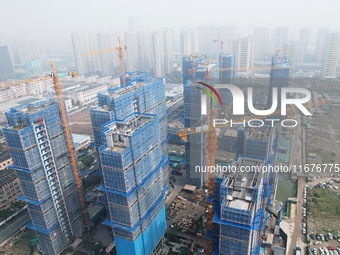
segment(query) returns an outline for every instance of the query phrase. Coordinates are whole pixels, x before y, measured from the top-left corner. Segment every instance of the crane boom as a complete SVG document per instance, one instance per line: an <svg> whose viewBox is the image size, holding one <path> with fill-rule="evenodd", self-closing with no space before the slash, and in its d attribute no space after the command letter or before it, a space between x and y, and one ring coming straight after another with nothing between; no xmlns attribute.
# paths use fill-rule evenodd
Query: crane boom
<svg viewBox="0 0 340 255"><path fill-rule="evenodd" d="M177 135L185 142L187 142L188 141L187 136L190 135L199 133L204 132L208 132L210 126L206 125L202 125L204 126L200 126L193 128L188 128L182 129L177 131ZM257 119L265 119L271 115L265 116L249 115L251 116L246 116L243 118L239 118L232 121L236 122L252 120L255 116L256 118ZM329 101L326 99L321 99L313 103L308 103L304 105L306 106L316 106L328 103ZM229 123L226 124L217 124L218 126L212 128L218 129L216 128L223 128L232 125ZM289 107L287 111L288 113L292 113L293 109L292 107ZM273 114L280 114L280 110L276 110Z"/></svg>
<svg viewBox="0 0 340 255"><path fill-rule="evenodd" d="M89 225L89 217L87 211L82 185L77 166L77 163L75 151L71 135L69 124L63 102L62 93L62 87L58 76L52 62L50 62L54 87L56 93L62 126L64 131L67 149L74 178L79 200L80 201L81 209L85 225Z"/></svg>
<svg viewBox="0 0 340 255"><path fill-rule="evenodd" d="M126 46L121 45L120 38L118 38L118 45L116 47L117 52L118 50L118 55L120 64L120 68L122 80L122 82L121 86L124 86L126 82L125 75L124 58L124 51L126 48Z"/></svg>

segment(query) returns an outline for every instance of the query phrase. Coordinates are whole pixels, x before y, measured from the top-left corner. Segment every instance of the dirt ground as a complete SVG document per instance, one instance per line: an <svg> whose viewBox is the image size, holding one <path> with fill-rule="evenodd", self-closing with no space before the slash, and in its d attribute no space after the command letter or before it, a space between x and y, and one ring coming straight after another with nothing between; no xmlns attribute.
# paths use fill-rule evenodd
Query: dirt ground
<svg viewBox="0 0 340 255"><path fill-rule="evenodd" d="M30 244L30 240L34 239L35 235L35 233L31 230L24 230L26 231L22 232L15 237L9 242L5 245L7 246L1 248L0 253L0 254L13 255L31 255L40 254L39 252L35 251L34 250L31 243Z"/></svg>
<svg viewBox="0 0 340 255"><path fill-rule="evenodd" d="M69 115L69 119L71 126L72 133L81 134L83 134L93 136L91 120L90 115L90 107L87 107L79 111L74 112L70 114Z"/></svg>
<svg viewBox="0 0 340 255"><path fill-rule="evenodd" d="M309 120L309 123L307 135L307 147L308 153L312 153L316 154L315 159L308 158L308 163L333 163L340 162L340 128L339 130L340 122L340 105L331 105L330 110L327 110L326 113L318 114L314 114L313 118Z"/></svg>

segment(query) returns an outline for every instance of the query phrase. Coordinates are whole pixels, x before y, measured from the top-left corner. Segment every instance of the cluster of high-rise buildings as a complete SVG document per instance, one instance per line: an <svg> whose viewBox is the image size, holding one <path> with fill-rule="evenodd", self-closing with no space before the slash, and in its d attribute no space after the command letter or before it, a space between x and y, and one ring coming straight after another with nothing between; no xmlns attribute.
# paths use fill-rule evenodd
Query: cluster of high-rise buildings
<svg viewBox="0 0 340 255"><path fill-rule="evenodd" d="M126 45L126 65L129 70L140 70L125 73L126 85L104 90L97 95L98 104L90 110L95 145L99 156L103 182L99 189L105 194L108 216L104 223L112 229L118 255L151 254L161 247L166 225L164 200L169 180L167 145L167 123L164 81L163 76L173 70L175 56L173 30L160 30L155 32L127 32L121 45ZM66 145L65 137L57 101L47 100L15 107L5 114L8 124L3 130L13 161L11 168L16 170L22 191L19 199L26 202L31 219L28 227L36 231L41 251L45 254L59 254L84 232L84 225L81 209ZM335 78L340 51L340 33L330 33L324 29L319 30L316 48L325 54L309 54L309 29L301 29L298 42L292 41L288 28L278 28L272 41L268 29L256 29L253 36L237 37L234 28L201 27L196 29L185 29L180 36L182 54L192 54L182 58L184 101L184 128L207 125L208 119L202 108L204 98L193 82L210 80L217 84L233 84L237 73L248 72L253 66L256 59L262 61L263 57L278 50L271 58L268 104L272 103L272 87L280 88L289 86L292 67L311 58L322 62L321 78ZM258 254L267 216L265 208L270 202L270 195L276 177L268 173L250 171L242 173L220 173L215 175L213 201L214 212L213 229L209 236L213 242L213 249L216 254ZM79 74L99 73L103 75L111 75L118 62L114 48L119 38L109 33L89 34L72 34L73 45ZM231 165L237 169L244 167L256 167L275 164L274 148L275 128L267 125L260 128L238 128L234 137L234 145L227 147L238 155ZM188 137L185 147L186 182L201 188L206 184L206 175L195 171L195 166L206 166L206 133L199 132ZM3 46L0 50L4 57L0 59L0 73L6 81L9 68L5 64L11 61L8 48ZM226 89L217 88L225 107L233 100ZM193 54L198 51L215 54L218 61L211 62L205 54ZM216 34L231 38L230 42L221 39L211 40ZM269 51L270 45L276 49ZM201 39L203 35L209 36Z"/></svg>
<svg viewBox="0 0 340 255"><path fill-rule="evenodd" d="M126 84L98 94L98 105L90 110L95 145L100 159L103 182L99 189L105 193L108 215L105 224L112 228L116 247L118 254L149 254L161 247L166 226L164 200L169 178L167 148L167 121L165 105L165 91L163 78L151 78L145 71L125 72ZM84 227L79 201L67 152L64 132L61 123L59 110L55 101L50 100L16 107L6 113L8 125L3 131L13 159L12 168L16 170L23 193L20 199L27 203L32 222L27 226L36 231L41 251L46 254L58 254L82 234ZM269 196L274 177L256 173L237 176L224 174L215 177L215 214L213 222L216 226L211 234L215 249L220 254L233 254L236 250L243 254L256 254L260 245L260 234L264 227L265 216L264 207L269 201ZM247 62L249 58L236 58L237 54L221 52L218 63L211 63L206 56L199 54L183 58L184 110L184 126L189 127L206 124L207 120L202 111L202 92L194 86L193 81L203 81L208 78L217 80L221 83L233 84L238 63ZM273 128L265 126L255 133L250 129L240 129L237 138L237 151L238 159L233 163L236 167L263 164L273 164L271 157L273 145ZM190 136L185 146L185 159L188 182L202 188L205 184L205 175L194 171L196 165L205 165L205 133L201 132ZM289 64L286 59L276 55L272 61L271 86L288 86L289 76ZM235 45L236 50L251 49L252 45L248 40L243 44L239 39ZM223 101L226 105L232 99L226 90L219 89Z"/></svg>
<svg viewBox="0 0 340 255"><path fill-rule="evenodd" d="M103 184L100 188L105 194L107 201L108 218L104 223L112 227L118 254L149 254L160 245L166 227L164 199L169 176L167 150L167 134L165 104L165 90L162 78L152 79L144 72L126 73L126 85L98 95L98 106L90 110L97 151L99 155L103 177ZM11 168L16 170L23 194L18 198L27 204L31 220L27 226L35 231L39 240L40 250L45 254L59 254L83 233L84 227L78 196L67 150L65 136L57 103L53 99L12 108L6 115L8 124L3 130L13 161Z"/></svg>
<svg viewBox="0 0 340 255"><path fill-rule="evenodd" d="M264 61L270 61L273 52L278 51L282 57L289 58L291 69L298 68L298 64L307 63L315 63L322 64L320 78L335 78L340 52L340 33L332 33L326 28L319 28L315 42L312 38L312 29L304 28L296 32L286 27L278 27L274 32L268 28L256 28L252 35L240 37L237 33L236 27L230 26L203 26L192 28L185 28L180 32L178 44L173 30L169 29L154 31L131 31L124 34L121 40L126 47L126 65L128 70L138 70L150 72L155 77L163 76L175 70L178 65L180 56L198 53L206 54L213 59L217 59L222 45L224 51L235 53L236 72L240 75L245 75L252 72L255 62L260 63ZM101 33L97 34L72 34L72 40L79 73L94 73L111 74L118 62L116 55L113 48L118 42L118 34ZM85 55L93 51L103 52L99 54Z"/></svg>
<svg viewBox="0 0 340 255"><path fill-rule="evenodd" d="M292 69L297 68L305 63L315 63L322 66L320 78L334 78L336 74L336 69L340 52L340 35L322 27L316 32L309 28L294 30L287 27L279 27L273 30L265 27L255 28L250 36L240 36L235 26L201 26L181 29L178 36L173 29L161 29L153 31L138 28L138 25L131 25L129 31L125 32L73 33L71 37L76 64L79 74L90 74L111 75L118 73L119 62L115 48L118 44L118 38L120 38L121 46L125 46L125 64L127 70L137 70L149 72L153 77L161 77L175 70L179 70L181 56L197 53L205 54L214 59L218 58L222 41L224 51L236 53L236 64L237 70L241 75L252 70L255 62L259 64L270 61L273 52L279 51L282 56L290 59ZM21 38L14 38L4 42L0 49L0 82L16 78L24 78L28 75L38 75L43 69L43 62L47 60L45 47L40 43Z"/></svg>
<svg viewBox="0 0 340 255"><path fill-rule="evenodd" d="M125 33L120 40L125 49L125 58L127 70L138 70L152 72L155 77L161 77L173 70L173 59L175 58L174 47L174 37L172 29L166 29L151 32L143 31L133 31ZM74 52L79 74L99 73L103 75L113 74L115 67L119 64L115 48L118 44L119 33L103 33L98 34L86 33L78 33L72 34L72 39Z"/></svg>

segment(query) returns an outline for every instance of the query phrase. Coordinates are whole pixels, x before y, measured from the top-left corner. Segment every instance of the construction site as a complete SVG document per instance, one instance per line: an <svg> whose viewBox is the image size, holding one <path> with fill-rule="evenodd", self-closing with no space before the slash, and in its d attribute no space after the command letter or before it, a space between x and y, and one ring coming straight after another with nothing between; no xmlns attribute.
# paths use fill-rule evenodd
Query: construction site
<svg viewBox="0 0 340 255"><path fill-rule="evenodd" d="M185 169L183 189L192 193L177 195L179 187L174 175L183 176L178 167L170 177L168 149L168 123L164 79L151 77L148 73L139 71L124 72L124 46L120 44L113 50L118 50L121 70L120 86L101 90L93 100L98 103L89 109L92 128L94 147L97 153L100 169L101 184L98 189L104 195L107 217L103 222L113 234L112 246L119 255L150 254L165 254L166 233L176 233L186 239L182 243L188 242L185 249L194 246L198 253L228 255L241 254L247 255L270 254L273 249L284 248L285 242L274 242L273 232L276 232L276 240L280 239L280 210L270 213L268 208L273 202L278 179L275 173L263 172L261 167L276 165L279 159L276 155L278 143L276 126L246 127L238 126L232 129L225 124L216 128L213 124L215 118L222 117L229 111L232 100L231 94L219 84L235 84L235 54L224 54L221 40L219 62L213 62L205 55L197 54L183 57L183 73L184 101L183 114L170 128L172 135L177 134L185 149L184 159L177 163ZM77 125L78 120L84 116L83 122L89 123L89 117L81 114L68 118L62 96L62 89L59 76L76 76L75 73L58 74L52 65L52 77L57 99L32 103L13 108L6 114L8 126L3 130L13 158L13 166L17 171L24 194L21 199L28 204L31 221L27 226L35 231L39 241L39 250L45 254L59 254L75 242L79 245L81 236L90 223L70 129L70 124ZM223 163L237 170L233 172L196 172L197 166L215 166L219 156L231 155ZM171 248L175 254L183 254L183 245L174 244ZM269 228L268 218L276 218L273 228ZM165 210L165 200L172 199L170 206ZM218 152L219 144L223 143L222 149L229 153ZM274 71L287 71L286 66ZM169 183L173 194L168 195ZM93 56L101 52L88 53ZM244 168L252 170L243 173Z"/></svg>
<svg viewBox="0 0 340 255"><path fill-rule="evenodd" d="M13 159L13 167L17 172L23 193L20 199L26 203L31 216L31 222L26 226L36 231L40 248L46 254L59 254L77 238L81 236L88 221L88 217L75 156L75 152L61 93L61 86L57 75L52 64L55 89L57 94L57 101L53 100L38 102L13 108L6 114L8 126L3 129L6 140Z"/></svg>

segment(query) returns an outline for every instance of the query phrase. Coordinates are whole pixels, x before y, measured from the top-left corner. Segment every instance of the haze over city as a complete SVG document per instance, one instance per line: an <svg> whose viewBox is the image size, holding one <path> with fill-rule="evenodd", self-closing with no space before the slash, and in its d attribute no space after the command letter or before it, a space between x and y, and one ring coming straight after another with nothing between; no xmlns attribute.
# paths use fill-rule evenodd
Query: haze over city
<svg viewBox="0 0 340 255"><path fill-rule="evenodd" d="M7 255L301 255L340 255L340 15L337 1L296 0L276 1L272 0L206 1L199 0L145 1L14 0L0 3L0 253Z"/></svg>
<svg viewBox="0 0 340 255"><path fill-rule="evenodd" d="M297 1L291 0L280 2L267 0L253 1L246 0L234 1L215 0L211 1L182 1L178 0L168 1L149 0L145 1L111 1L107 0L99 1L51 1L35 0L31 1L13 0L0 3L0 36L23 36L31 38L37 38L48 43L50 47L60 48L60 41L65 50L69 50L71 45L69 35L73 32L84 32L115 31L124 32L129 30L129 17L138 17L138 29L174 28L178 29L189 26L215 25L222 26L236 26L240 35L250 34L255 27L289 27L295 29L306 27L316 28L321 27L326 27L332 30L340 30L340 19L338 13L338 5L337 1L328 0L324 1L311 1L305 0ZM52 41L58 41L55 45Z"/></svg>

